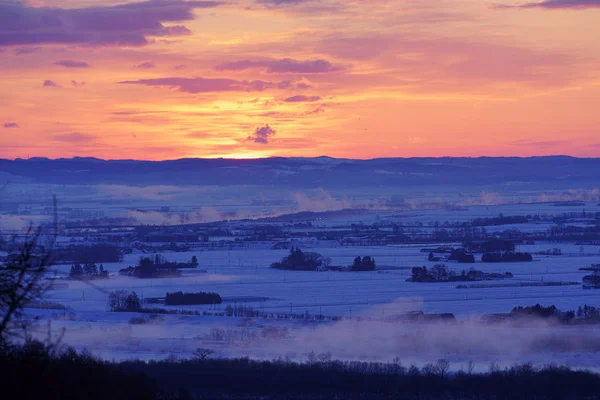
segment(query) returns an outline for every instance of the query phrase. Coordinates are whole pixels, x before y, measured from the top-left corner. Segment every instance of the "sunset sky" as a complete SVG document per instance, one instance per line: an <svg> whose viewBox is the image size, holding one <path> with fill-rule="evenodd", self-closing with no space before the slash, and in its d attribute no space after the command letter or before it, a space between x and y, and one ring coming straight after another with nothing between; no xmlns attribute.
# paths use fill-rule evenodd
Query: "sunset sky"
<svg viewBox="0 0 600 400"><path fill-rule="evenodd" d="M327 156L357 158L432 156L518 156L564 154L587 157L600 156L600 0L548 0L537 2L470 0L238 0L206 1L158 0L131 3L126 0L0 0L0 158L93 156L108 159L172 159L190 157Z"/></svg>

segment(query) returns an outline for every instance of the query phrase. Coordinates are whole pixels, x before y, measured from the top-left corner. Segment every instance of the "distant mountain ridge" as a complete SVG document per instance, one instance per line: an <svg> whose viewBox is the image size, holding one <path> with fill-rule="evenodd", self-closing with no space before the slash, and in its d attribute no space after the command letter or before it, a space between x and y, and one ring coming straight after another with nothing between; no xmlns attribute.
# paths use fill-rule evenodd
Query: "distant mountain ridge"
<svg viewBox="0 0 600 400"><path fill-rule="evenodd" d="M365 186L400 185L418 186L423 185L486 185L518 183L540 185L554 188L595 187L600 186L600 158L578 158L567 156L548 156L524 158L512 157L444 158L379 158L367 160L341 159L326 157L307 158L211 159L189 158L164 161L120 160L106 160L82 157L54 159L38 158L7 160L0 158L0 172L39 183L67 184L186 185L277 185L299 187L329 187L353 185Z"/></svg>

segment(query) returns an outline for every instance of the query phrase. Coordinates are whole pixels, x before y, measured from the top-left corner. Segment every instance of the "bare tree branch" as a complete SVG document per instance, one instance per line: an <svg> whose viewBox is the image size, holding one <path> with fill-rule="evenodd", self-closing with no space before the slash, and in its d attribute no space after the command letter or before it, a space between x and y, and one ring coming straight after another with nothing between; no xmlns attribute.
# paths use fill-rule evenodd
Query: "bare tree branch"
<svg viewBox="0 0 600 400"><path fill-rule="evenodd" d="M13 250L8 256L6 261L0 267L0 345L6 344L10 336L18 336L20 332L27 338L27 323L17 321L23 317L24 309L30 302L40 300L50 286L45 280L45 275L52 263L52 253L58 234L57 203L55 195L53 199L54 215L53 232L47 245L42 245L40 241L44 238L41 226L37 228L30 226L21 240L16 234L12 239Z"/></svg>

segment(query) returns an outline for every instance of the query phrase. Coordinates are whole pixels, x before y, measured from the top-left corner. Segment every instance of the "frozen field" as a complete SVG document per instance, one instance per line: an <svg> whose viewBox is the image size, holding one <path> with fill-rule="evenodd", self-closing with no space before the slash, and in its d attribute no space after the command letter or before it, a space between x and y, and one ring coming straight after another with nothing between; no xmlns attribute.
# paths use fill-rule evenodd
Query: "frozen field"
<svg viewBox="0 0 600 400"><path fill-rule="evenodd" d="M122 263L105 264L111 275L109 280L94 282L101 290L82 282L69 281L69 288L50 292L47 299L73 308L73 320L54 320L53 329L66 328L65 343L87 348L107 358L161 358L171 356L188 357L198 347L212 348L218 356L246 356L262 358L289 357L303 361L309 352L330 352L334 358L388 361L397 356L405 362L423 363L442 357L450 358L456 367L470 359L476 360L483 369L492 361L504 364L527 360L537 363L555 362L590 368L600 365L600 337L596 327L554 327L518 328L482 325L478 320L483 313L505 313L519 305L554 305L564 310L600 303L600 291L584 290L581 285L553 287L492 287L505 284L557 281L580 282L585 273L577 269L598 261L600 247L540 242L532 246L520 246L517 250L533 252L557 247L563 250L562 256L538 256L530 263L466 264L487 272L513 272L514 278L501 281L486 281L490 288L457 289L457 283L407 283L411 266L433 265L420 250L422 245L375 247L342 247L327 243L314 243L314 250L332 258L333 265L348 265L356 255L372 255L383 270L372 272L307 272L272 270L268 265L287 254L287 250L271 250L268 243L245 249L164 253L172 261L186 261L196 254L200 263L199 269L207 272L186 271L181 278L142 280L118 275L116 270L136 263L139 254L128 254ZM232 303L243 304L269 313L341 316L348 318L341 321L307 321L283 317L279 319L252 319L231 317L167 315L157 324L132 325L128 321L139 314L107 312L105 291L134 290L142 297L161 297L172 291L215 291L226 301L219 306L195 306L173 307L180 310L217 311ZM428 313L454 312L459 322L451 325L414 325L380 321L388 316L418 310ZM287 330L283 338L266 338L261 336L264 328L274 326ZM50 310L30 310L33 315L49 316ZM465 265L449 263L450 268L460 271ZM57 273L67 273L69 266L58 266ZM357 323L357 317L370 319Z"/></svg>
<svg viewBox="0 0 600 400"><path fill-rule="evenodd" d="M182 270L182 277L165 279L140 279L118 275L118 270L136 264L142 253L136 249L119 263L104 263L110 278L91 282L66 281L68 288L49 291L45 300L67 306L67 311L28 309L30 317L38 317L40 333L44 331L46 319L51 318L54 334L65 328L64 343L87 348L104 357L117 359L140 358L189 357L197 347L211 348L219 356L245 356L261 358L289 357L304 361L310 352L331 353L333 358L389 361L397 356L405 363L424 363L446 356L457 367L471 359L484 370L491 361L507 365L515 362L564 363L577 367L594 368L600 365L600 336L597 326L539 326L524 329L501 325L489 326L480 322L481 314L510 312L514 306L553 305L562 310L574 310L583 305L600 306L600 290L583 290L580 280L588 273L578 269L600 263L600 244L536 240L534 245L517 245L516 251L534 253L534 262L482 263L478 254L476 264L445 263L448 268L458 273L471 267L489 273L513 273L513 279L473 282L418 283L407 282L413 266L434 266L421 249L440 245L459 247L460 243L433 243L367 246L342 246L338 240L319 240L313 237L285 239L303 250L317 252L331 259L331 265L349 266L357 255L375 257L378 270L370 272L290 271L270 269L270 265L288 254L289 250L272 248L278 241L252 241L210 249L199 245L183 252L160 252L170 261L187 262L195 255L199 263L198 269ZM565 213L600 212L598 202L569 204L539 203L492 205L480 204L486 199L466 200L460 208L440 208L391 210L387 209L319 214L300 221L267 221L246 223L267 226L286 225L289 232L347 231L352 224L363 225L380 224L382 231L391 232L393 223L408 231L412 229L428 232L480 218L522 215L539 215L544 218L526 223L484 227L489 234L513 230L531 234L547 232L553 225L552 216ZM208 315L166 315L150 323L140 324L130 323L132 318L148 318L147 314L108 312L107 294L116 290L135 291L141 298L164 297L167 292L218 292L225 302L216 306L158 306L168 309L214 313L223 312L228 305L243 305L273 316L269 318L245 318ZM383 322L391 317L411 311L454 314L458 322L448 325ZM53 266L56 276L66 277L71 265ZM568 225L592 227L595 222L575 219ZM324 320L290 318L295 315L325 316ZM535 254L559 248L563 254L554 256ZM578 284L559 286L540 286L549 282L574 282ZM229 240L233 238L214 236L210 241ZM64 246L72 238L62 237L59 242ZM456 288L460 284L485 287ZM233 227L235 223L223 223L223 227ZM300 228L290 222L303 222ZM328 317L340 317L334 322Z"/></svg>
<svg viewBox="0 0 600 400"><path fill-rule="evenodd" d="M427 260L427 254L418 251L426 245L374 247L323 247L316 245L314 250L331 258L333 265L350 265L356 256L372 255L382 270L370 272L340 272L286 271L270 269L269 265L287 254L289 250L272 250L267 247L219 251L215 250L197 252L163 253L172 261L186 261L196 254L200 263L199 269L208 272L184 271L181 278L145 279L118 276L117 270L136 263L140 254L128 254L122 263L104 265L111 275L108 281L95 281L94 285L108 291L121 289L134 290L144 297L163 297L165 293L178 290L189 291L216 291L224 298L249 297L265 297L269 300L246 304L254 307L275 312L320 313L326 315L347 316L380 307L382 313L399 313L418 310L431 313L450 312L462 318L493 312L507 312L518 304L553 304L562 309L571 309L586 303L597 302L600 297L600 292L585 290L579 285L555 287L510 287L457 289L458 282L436 283L420 283L406 282L412 266L432 266L436 263ZM488 281L489 286L523 282L580 282L586 272L577 270L600 260L600 246L581 246L552 243L538 243L531 246L519 246L517 250L533 252L558 247L564 252L561 256L536 256L533 262L503 263L447 264L450 269L458 272L471 267L487 272L512 272L515 278L499 281ZM107 307L104 293L81 282L69 282L69 289L52 291L48 298L78 310L102 311ZM58 266L57 270L66 274L71 266ZM399 299L403 305L396 310ZM205 306L186 307L203 309Z"/></svg>

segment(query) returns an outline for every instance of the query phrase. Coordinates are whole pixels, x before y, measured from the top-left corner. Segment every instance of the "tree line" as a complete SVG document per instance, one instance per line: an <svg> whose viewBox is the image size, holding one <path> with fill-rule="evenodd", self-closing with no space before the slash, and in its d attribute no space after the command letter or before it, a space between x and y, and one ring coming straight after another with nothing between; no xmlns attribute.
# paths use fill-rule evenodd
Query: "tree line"
<svg viewBox="0 0 600 400"><path fill-rule="evenodd" d="M320 254L315 252L303 252L300 248L292 247L288 256L284 257L280 262L271 263L271 268L277 269L290 270L313 271L317 270L318 267L327 266L331 261L326 259Z"/></svg>
<svg viewBox="0 0 600 400"><path fill-rule="evenodd" d="M422 267L413 267L411 270L411 277L407 281L418 282L449 282L472 281L490 280L512 278L513 276L511 272L499 273L486 273L472 268L467 271L463 269L460 274L448 269L445 264L435 264L432 268Z"/></svg>
<svg viewBox="0 0 600 400"><path fill-rule="evenodd" d="M305 252L297 247L291 247L290 253L279 262L275 262L271 264L271 268L287 270L308 271L324 270L353 271L373 271L376 267L375 259L370 256L357 256L350 266L331 266L331 259L315 252Z"/></svg>
<svg viewBox="0 0 600 400"><path fill-rule="evenodd" d="M199 265L196 255L192 256L191 261L187 263L173 262L168 261L164 256L159 254L152 256L142 256L140 257L136 266L132 266L119 270L119 274L125 276L131 276L144 279L153 278L161 278L176 277L181 275L180 268L195 268Z"/></svg>
<svg viewBox="0 0 600 400"><path fill-rule="evenodd" d="M223 301L221 297L218 293L208 292L203 292L185 293L181 291L177 291L179 292L166 293L165 300L165 305L191 305L214 304L221 304Z"/></svg>
<svg viewBox="0 0 600 400"><path fill-rule="evenodd" d="M553 305L545 307L538 304L531 306L522 307L522 306L515 307L511 310L510 317L514 319L533 318L531 317L556 321L561 323L570 324L595 324L600 323L600 308L587 305L579 306L577 310L572 310L562 311Z"/></svg>
<svg viewBox="0 0 600 400"><path fill-rule="evenodd" d="M83 267L80 263L76 263L71 266L69 273L68 278L74 280L78 279L81 280L108 279L108 271L104 269L102 264L98 267L96 263L92 262L88 262L83 265Z"/></svg>
<svg viewBox="0 0 600 400"><path fill-rule="evenodd" d="M301 363L282 358L270 361L257 361L246 358L234 359L214 359L210 349L198 349L190 359L169 358L163 361L143 361L111 362L102 360L87 352L78 352L70 348L54 351L41 343L29 341L23 344L6 346L0 349L0 364L6 384L4 389L19 399L52 399L129 400L133 399L168 400L253 398L298 400L303 399L409 399L450 400L467 399L529 399L547 400L554 399L595 399L600 391L600 374L553 365L537 368L530 364L518 364L502 369L492 362L485 373L474 373L475 363L467 362L466 368L451 373L452 364L444 359L418 367L414 365L406 367L399 360L389 363L349 361L333 361L329 353L309 354L307 362Z"/></svg>

